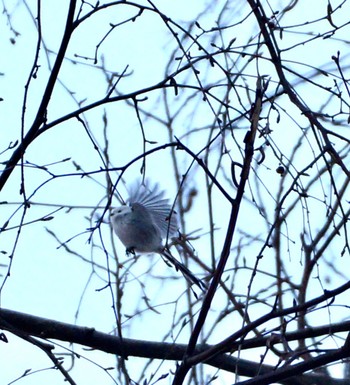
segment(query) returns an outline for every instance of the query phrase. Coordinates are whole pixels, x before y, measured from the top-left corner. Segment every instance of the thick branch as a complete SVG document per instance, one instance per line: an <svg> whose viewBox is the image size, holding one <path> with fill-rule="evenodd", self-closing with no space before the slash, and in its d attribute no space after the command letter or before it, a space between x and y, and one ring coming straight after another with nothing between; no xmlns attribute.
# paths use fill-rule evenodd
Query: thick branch
<svg viewBox="0 0 350 385"><path fill-rule="evenodd" d="M7 330L16 334L16 330L20 330L21 334L25 333L29 336L33 336L45 339L54 339L82 345L98 350L113 354L164 360L181 360L187 348L186 344L175 344L171 343L143 341L116 337L105 333L99 332L92 328L78 326L30 315L5 309L0 309L0 328ZM226 354L220 354L204 363L216 368L248 377L254 377L258 375L273 375L274 371L274 367L267 365L261 365L248 360L238 359ZM280 381L281 384L288 385L323 385L326 378L322 375L303 375L301 376L296 376ZM327 378L327 384L336 385L346 385L346 381ZM341 324L332 327L332 332L348 330L349 325ZM197 346L195 350L195 355L203 352L212 346L203 344ZM243 349L258 345L251 339L242 343ZM290 339L299 338L299 335L295 333L290 333ZM267 342L259 338L259 345L263 346ZM320 328L318 333L324 333L325 328ZM287 333L285 338L289 339Z"/></svg>
<svg viewBox="0 0 350 385"><path fill-rule="evenodd" d="M0 191L2 190L13 170L23 155L26 149L35 138L39 130L41 125L45 122L47 109L54 87L57 81L57 79L73 30L73 21L76 4L76 0L71 0L68 13L65 29L60 48L58 52L56 60L51 72L42 100L32 126L27 133L6 164L4 171L0 174Z"/></svg>
<svg viewBox="0 0 350 385"><path fill-rule="evenodd" d="M250 130L248 131L244 140L245 146L245 153L241 176L235 199L231 202L231 211L229 223L225 239L220 258L217 265L208 291L204 299L203 304L189 342L187 350L182 363L177 370L173 385L181 385L192 365L188 364L188 358L193 355L200 333L202 330L212 303L215 294L227 262L230 255L231 247L240 209L241 202L243 198L246 184L248 180L254 149L254 143L258 126L262 102L262 98L264 91L262 88L262 79L259 78L257 82L256 97L254 106L252 106L251 125Z"/></svg>

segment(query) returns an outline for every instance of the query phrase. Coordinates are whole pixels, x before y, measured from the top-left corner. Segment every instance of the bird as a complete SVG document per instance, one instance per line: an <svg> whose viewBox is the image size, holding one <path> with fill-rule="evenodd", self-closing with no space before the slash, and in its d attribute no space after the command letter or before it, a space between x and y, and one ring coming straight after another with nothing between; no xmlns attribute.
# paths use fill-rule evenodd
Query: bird
<svg viewBox="0 0 350 385"><path fill-rule="evenodd" d="M196 277L189 269L175 258L163 243L163 239L169 239L178 235L178 226L177 215L165 197L165 191L159 189L159 184L152 187L147 180L139 185L135 184L131 190L126 204L112 209L110 216L112 226L115 233L126 248L126 253L158 253L173 265L175 269L180 271L189 283L197 285L202 291L206 287L201 280Z"/></svg>

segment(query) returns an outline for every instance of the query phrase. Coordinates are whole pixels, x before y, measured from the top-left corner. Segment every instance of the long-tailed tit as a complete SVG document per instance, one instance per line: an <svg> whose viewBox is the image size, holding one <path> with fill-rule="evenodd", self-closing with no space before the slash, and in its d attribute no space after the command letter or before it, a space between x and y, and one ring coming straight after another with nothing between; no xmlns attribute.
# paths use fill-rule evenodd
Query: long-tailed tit
<svg viewBox="0 0 350 385"><path fill-rule="evenodd" d="M114 231L126 248L126 252L153 253L159 253L174 265L176 269L180 271L189 282L197 285L203 290L204 284L192 274L188 268L174 258L168 250L163 246L163 239L167 239L175 236L178 229L176 214L172 209L167 199L164 198L164 191L159 191L157 184L152 190L145 184L133 189L130 194L127 204L113 209L111 213L111 221Z"/></svg>

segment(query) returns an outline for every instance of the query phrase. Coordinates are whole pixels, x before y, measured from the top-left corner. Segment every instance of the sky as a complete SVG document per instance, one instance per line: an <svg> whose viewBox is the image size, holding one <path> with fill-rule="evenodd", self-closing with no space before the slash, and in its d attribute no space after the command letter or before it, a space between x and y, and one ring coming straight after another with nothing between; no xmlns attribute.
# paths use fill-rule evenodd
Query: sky
<svg viewBox="0 0 350 385"><path fill-rule="evenodd" d="M115 248L121 261L130 271L123 299L123 314L135 315L124 320L124 336L154 341L166 335L170 325L176 324L168 338L187 343L189 328L181 328L182 313L187 310L186 283L157 256L134 259L126 256L123 247L113 235L107 222L91 235L89 230L101 216L107 203L107 179L102 158L107 145L111 167L122 167L144 151L138 115L130 102L119 102L97 107L82 115L85 125L75 118L68 119L40 135L26 152L25 183L27 196L33 203L27 211L17 243L17 227L23 214L22 197L19 193L22 171L18 166L1 193L1 222L9 220L9 230L0 234L1 263L8 265L12 253L11 274L2 286L0 299L2 307L47 318L94 328L107 333L112 331L115 324L111 291L103 288L108 280L107 260L115 270L112 254ZM110 28L137 15L138 8L121 4L86 20L74 33L47 111L48 123L103 98L108 91L106 77L125 71L126 77L117 83L118 95L155 85L185 63L176 57L168 64L170 54L178 44L164 22L153 12L148 12L114 29L98 48L96 65L93 60L97 45ZM25 86L32 66L37 40L37 30L35 26L36 1L2 1L9 16L2 12L0 50L5 53L0 60L0 96L4 99L0 104L0 152L20 138L22 123L26 132L32 123L60 44L68 2L45 1L42 5L42 41L36 78L31 79L24 118L21 118ZM191 97L191 90L183 89L176 98L171 91L166 93L167 105L162 91L149 92L137 101L149 149L178 137L195 152L202 150L210 136L207 129L216 120L213 111L219 104L214 98L207 104L197 95ZM319 40L288 49L296 44L313 38L318 32L331 29L327 20L300 26L308 20L324 17L327 2L311 0L298 5L282 19L285 27L300 23L298 28L287 28L279 44L290 67L312 77L317 69L329 69L330 57L340 50L342 59L347 60L346 47L340 40L348 36L349 28L345 27L319 49ZM238 51L256 31L256 25L250 21L235 24L249 14L246 5L220 1L214 6L207 2L166 2L156 1L155 5L186 31L191 20L199 22L190 32L211 47L233 39ZM29 368L37 372L18 381L25 384L62 383L62 376L56 371L44 369L52 366L44 353L11 335L10 344L0 344L2 383L9 383L20 376ZM197 188L197 195L186 221L186 233L194 234L193 246L200 257L209 259L210 239L209 232L205 178L198 166L191 166L191 160L186 154L177 152L179 175L189 172L187 188ZM113 376L101 368L115 365L113 356L75 347L86 359L75 360L72 374L77 383L94 384L97 378L105 384L114 383ZM230 160L241 156L236 141L242 140L248 123L240 121L236 138L226 136L225 143L218 141L208 159L210 169L220 168L217 177L231 195L237 190L230 180ZM170 149L165 149L146 158L146 174L165 189L170 200L174 200L177 192ZM271 139L287 160L306 120L289 105ZM261 200L272 207L281 177L274 171L280 163L270 155L254 176L261 181ZM214 189L213 196L216 230L215 253L219 255L229 217L230 206L218 190ZM292 245L300 236L300 228L296 226L304 212L301 207L286 230L289 238L284 247L287 252L290 271L295 273L300 265L300 245ZM265 221L249 202L244 202L239 231L243 234L251 232L253 217L256 240L266 232ZM234 287L243 298L261 243L256 242L243 252L248 265L237 276ZM256 67L252 65L244 69L245 77L237 90L231 93L232 114L240 109L239 103L249 106L249 96L242 93L243 85L255 86ZM327 105L327 95L322 92L316 100L313 86L300 85L304 102L315 109L324 102L328 114L339 109L338 105ZM125 171L123 184L118 185L118 191L125 201L128 187L139 180L142 163L138 161ZM201 80L207 87L222 79L222 72L206 64L199 64ZM260 60L259 73L271 77L268 93L278 88L270 62ZM159 377L175 365L155 362L147 369L146 377L154 373ZM308 150L302 153L293 164L300 167L313 157L311 136ZM193 73L184 71L175 78L179 84L197 84ZM183 30L176 30L193 57L202 54L185 39ZM273 253L268 251L258 268L269 272ZM223 331L235 322L242 322L236 313L223 322ZM346 12L347 3L335 16L333 22L340 25ZM227 300L219 295L214 302L215 311L226 305ZM222 338L221 330L214 328L209 342L216 342ZM127 364L136 372L142 367L138 358ZM191 268L200 276L206 275L202 268L191 261ZM220 146L228 146L228 154L221 158L216 154ZM244 68L244 59L237 55L234 69ZM218 26L230 26L219 35L209 32ZM240 242L250 243L242 236L237 239L233 249L238 253ZM323 77L323 86L334 87L333 78ZM115 183L120 172L115 170L107 175ZM172 138L165 124L173 116ZM319 211L319 193L310 205ZM159 312L152 312L147 307L146 296ZM281 1L270 1L272 9L281 9ZM11 149L0 154L2 163L9 157ZM256 304L256 315L262 314L267 308ZM277 113L271 112L271 124L276 124ZM218 87L213 91L223 98L224 92ZM317 228L318 217L314 217L310 226ZM288 103L283 97L280 103L281 111ZM325 279L329 271L320 269L320 275ZM199 311L200 302L193 305L193 312ZM264 138L257 138L257 145L264 145ZM322 289L316 284L310 295ZM57 351L67 354L66 348L56 347ZM273 293L272 287L266 289L267 297ZM139 280L145 283L144 293L140 287ZM308 67L299 65L298 61L308 62ZM121 204L115 196L112 206ZM7 267L0 269L5 279ZM295 79L293 72L287 72L291 80ZM154 274L169 279L160 281ZM94 172L82 177L81 172ZM83 14L90 7L85 3ZM137 4L150 5L146 0ZM247 53L254 54L253 46ZM259 293L259 284L253 291Z"/></svg>

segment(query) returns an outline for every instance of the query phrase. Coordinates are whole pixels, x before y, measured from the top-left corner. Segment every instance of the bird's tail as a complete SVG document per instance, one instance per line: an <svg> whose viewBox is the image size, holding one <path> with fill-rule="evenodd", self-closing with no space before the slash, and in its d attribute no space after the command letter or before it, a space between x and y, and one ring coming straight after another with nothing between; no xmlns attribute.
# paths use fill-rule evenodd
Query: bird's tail
<svg viewBox="0 0 350 385"><path fill-rule="evenodd" d="M206 285L199 279L184 265L175 258L172 255L169 250L165 249L163 249L161 253L161 255L165 257L175 268L177 270L179 270L190 284L194 284L197 285L203 292L206 288Z"/></svg>

